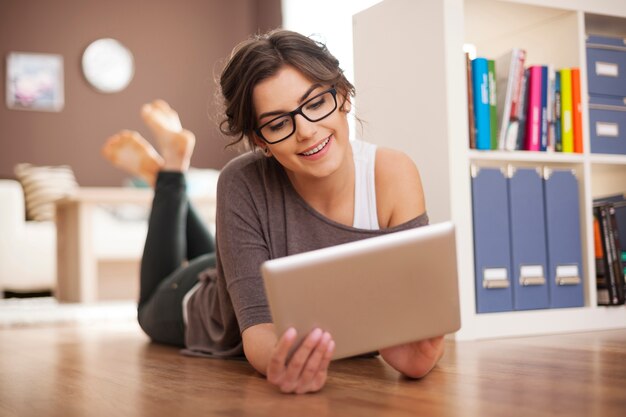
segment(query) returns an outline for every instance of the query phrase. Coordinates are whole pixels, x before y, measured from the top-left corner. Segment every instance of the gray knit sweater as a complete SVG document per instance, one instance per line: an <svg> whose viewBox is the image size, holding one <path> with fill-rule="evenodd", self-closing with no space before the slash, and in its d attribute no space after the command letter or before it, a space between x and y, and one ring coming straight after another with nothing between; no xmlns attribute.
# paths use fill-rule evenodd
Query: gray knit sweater
<svg viewBox="0 0 626 417"><path fill-rule="evenodd" d="M365 230L343 225L326 218L311 207L297 194L281 165L273 158L267 158L258 152L250 152L235 158L221 171L217 192L217 218L216 222L217 268L204 271L200 276L201 286L190 299L187 307L188 323L186 334L186 354L222 357L243 356L241 332L251 326L272 321L259 268L263 261L421 226L428 224L428 218L425 213L414 219L396 227L377 230Z"/></svg>

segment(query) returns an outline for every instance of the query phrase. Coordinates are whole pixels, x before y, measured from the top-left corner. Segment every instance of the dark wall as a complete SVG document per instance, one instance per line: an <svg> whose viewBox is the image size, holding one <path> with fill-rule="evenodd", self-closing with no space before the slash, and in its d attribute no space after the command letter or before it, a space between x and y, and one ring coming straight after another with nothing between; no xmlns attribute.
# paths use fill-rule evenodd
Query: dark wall
<svg viewBox="0 0 626 417"><path fill-rule="evenodd" d="M196 133L197 143L191 165L219 169L236 154L223 148L228 141L220 135L217 128L219 117L215 94L215 78L233 47L251 34L279 26L281 22L280 0L112 0L106 1L84 0L1 0L0 5L0 54L5 62L1 65L0 80L3 102L5 97L6 57L9 52L55 53L64 56L65 106L61 112L44 112L9 110L4 102L0 104L0 178L12 178L14 164L22 162L45 165L68 164L73 168L79 183L84 186L119 185L126 175L113 168L100 157L99 150L105 139L122 128L137 130L150 140L149 132L142 123L139 114L140 105L156 98L164 98L179 112L184 127ZM95 91L84 79L80 66L82 52L93 40L109 36L120 41L133 52L135 60L135 75L128 87L120 93L105 94Z"/></svg>

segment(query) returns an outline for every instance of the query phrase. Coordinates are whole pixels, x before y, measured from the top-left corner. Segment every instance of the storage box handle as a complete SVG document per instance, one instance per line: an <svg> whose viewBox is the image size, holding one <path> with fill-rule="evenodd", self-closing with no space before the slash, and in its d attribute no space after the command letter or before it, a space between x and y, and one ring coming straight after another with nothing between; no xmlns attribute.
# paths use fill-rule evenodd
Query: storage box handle
<svg viewBox="0 0 626 417"><path fill-rule="evenodd" d="M597 76L615 77L615 78L619 77L619 68L618 64L606 62L598 61L595 64L595 72Z"/></svg>

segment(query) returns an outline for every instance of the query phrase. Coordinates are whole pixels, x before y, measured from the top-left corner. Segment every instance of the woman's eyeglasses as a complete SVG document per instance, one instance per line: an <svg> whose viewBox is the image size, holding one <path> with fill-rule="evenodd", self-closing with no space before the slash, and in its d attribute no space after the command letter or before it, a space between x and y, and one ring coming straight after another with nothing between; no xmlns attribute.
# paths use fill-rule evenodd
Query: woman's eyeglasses
<svg viewBox="0 0 626 417"><path fill-rule="evenodd" d="M293 111L278 116L255 129L255 133L265 141L270 144L274 144L288 139L296 130L295 116L300 114L307 120L311 122L317 122L327 117L337 109L336 89L333 87L309 99Z"/></svg>

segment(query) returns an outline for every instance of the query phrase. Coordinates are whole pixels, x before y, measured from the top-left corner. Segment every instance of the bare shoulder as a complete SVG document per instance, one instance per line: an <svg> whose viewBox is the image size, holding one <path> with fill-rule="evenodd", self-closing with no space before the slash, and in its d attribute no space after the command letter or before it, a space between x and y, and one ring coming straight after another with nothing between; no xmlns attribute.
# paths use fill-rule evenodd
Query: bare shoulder
<svg viewBox="0 0 626 417"><path fill-rule="evenodd" d="M413 219L426 211L424 193L418 168L410 157L401 151L379 147L376 152L375 175L377 207L380 227L392 227Z"/></svg>

